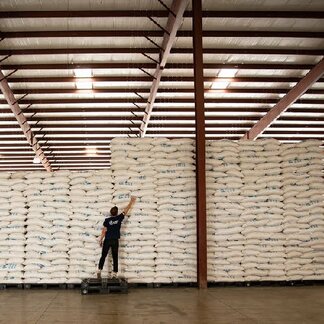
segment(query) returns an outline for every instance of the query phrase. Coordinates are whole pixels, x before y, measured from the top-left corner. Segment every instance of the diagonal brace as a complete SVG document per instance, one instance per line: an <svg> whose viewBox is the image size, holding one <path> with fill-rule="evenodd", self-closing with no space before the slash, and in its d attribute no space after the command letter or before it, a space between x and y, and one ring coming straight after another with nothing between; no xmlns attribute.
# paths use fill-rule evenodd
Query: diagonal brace
<svg viewBox="0 0 324 324"><path fill-rule="evenodd" d="M260 135L294 103L298 99L319 79L321 78L324 73L324 57L322 60L301 79L281 100L264 116L243 136L243 139L252 140L256 139Z"/></svg>

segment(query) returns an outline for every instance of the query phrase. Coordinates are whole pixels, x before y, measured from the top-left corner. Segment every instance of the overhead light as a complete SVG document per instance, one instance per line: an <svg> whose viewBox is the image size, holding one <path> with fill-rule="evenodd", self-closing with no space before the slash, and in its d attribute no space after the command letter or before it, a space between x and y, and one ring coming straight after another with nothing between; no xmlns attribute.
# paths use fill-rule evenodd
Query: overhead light
<svg viewBox="0 0 324 324"><path fill-rule="evenodd" d="M76 78L77 78L75 82L77 90L78 89L91 89L93 88L93 84L91 79L92 75L92 70L90 69L74 69L74 74ZM88 78L89 79L84 79L84 78Z"/></svg>
<svg viewBox="0 0 324 324"><path fill-rule="evenodd" d="M238 70L239 69L223 69L219 72L218 77L228 78L231 78L235 76Z"/></svg>
<svg viewBox="0 0 324 324"><path fill-rule="evenodd" d="M77 89L92 89L93 85L93 83L89 81L77 81L76 84Z"/></svg>
<svg viewBox="0 0 324 324"><path fill-rule="evenodd" d="M86 148L86 155L89 156L93 156L97 155L97 149L98 148L89 146L87 147Z"/></svg>
<svg viewBox="0 0 324 324"><path fill-rule="evenodd" d="M214 83L213 81L211 88L214 89L226 89L230 82L231 81L215 81Z"/></svg>
<svg viewBox="0 0 324 324"><path fill-rule="evenodd" d="M238 70L239 69L222 69L219 73L217 79L212 83L211 88L214 89L226 89L232 80L230 79L234 77ZM218 80L218 78L230 78L227 80Z"/></svg>
<svg viewBox="0 0 324 324"><path fill-rule="evenodd" d="M87 77L89 77L87 78L92 77L92 69L74 69L74 73L75 77L82 78Z"/></svg>
<svg viewBox="0 0 324 324"><path fill-rule="evenodd" d="M35 156L33 160L33 163L36 164L40 164L41 162L40 158L37 156Z"/></svg>

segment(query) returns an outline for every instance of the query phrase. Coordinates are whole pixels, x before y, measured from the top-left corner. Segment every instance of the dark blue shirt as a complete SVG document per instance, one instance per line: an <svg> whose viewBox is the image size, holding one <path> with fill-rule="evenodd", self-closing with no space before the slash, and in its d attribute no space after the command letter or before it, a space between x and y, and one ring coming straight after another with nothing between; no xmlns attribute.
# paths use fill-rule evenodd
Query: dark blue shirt
<svg viewBox="0 0 324 324"><path fill-rule="evenodd" d="M119 239L120 237L120 232L121 224L124 218L124 213L122 213L119 215L106 218L103 224L103 226L107 228L106 234L105 235L105 239Z"/></svg>

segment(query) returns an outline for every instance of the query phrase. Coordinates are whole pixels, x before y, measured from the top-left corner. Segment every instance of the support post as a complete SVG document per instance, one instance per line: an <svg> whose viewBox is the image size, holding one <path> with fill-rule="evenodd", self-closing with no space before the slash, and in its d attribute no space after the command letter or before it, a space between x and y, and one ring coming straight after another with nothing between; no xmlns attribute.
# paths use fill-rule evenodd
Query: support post
<svg viewBox="0 0 324 324"><path fill-rule="evenodd" d="M201 0L192 0L193 24L193 41L194 75L195 103L195 117L196 139L196 173L197 225L197 282L199 288L207 288L207 242L206 219L206 188L205 157L205 126L204 91L203 62L202 33L202 5Z"/></svg>

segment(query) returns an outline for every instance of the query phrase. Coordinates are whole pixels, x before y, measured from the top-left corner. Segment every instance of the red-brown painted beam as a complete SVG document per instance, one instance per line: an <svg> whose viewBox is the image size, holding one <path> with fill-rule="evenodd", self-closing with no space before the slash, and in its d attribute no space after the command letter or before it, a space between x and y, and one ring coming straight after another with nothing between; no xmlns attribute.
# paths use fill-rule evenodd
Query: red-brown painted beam
<svg viewBox="0 0 324 324"><path fill-rule="evenodd" d="M6 39L19 38L59 38L92 37L90 38L96 37L100 38L107 37L164 37L164 31L156 30L103 30L89 31L81 30L67 31L57 30L55 31L29 31L7 32L0 32L0 38ZM229 31L225 30L205 30L203 33L203 37L210 37L215 38L219 37L250 38L305 38L324 38L324 32L314 32L292 31L253 31L249 30L245 31L239 30L233 30ZM192 32L187 30L178 31L177 37L192 37Z"/></svg>
<svg viewBox="0 0 324 324"><path fill-rule="evenodd" d="M84 17L101 18L124 18L161 17L168 17L168 12L165 10L82 10L84 11L76 10L69 11L4 11L0 12L0 19L32 18L80 18ZM310 19L324 19L324 11L249 11L251 10L243 11L219 11L209 10L202 12L202 18L217 18L286 18L291 19L295 18ZM192 17L192 11L184 11L184 17Z"/></svg>
<svg viewBox="0 0 324 324"><path fill-rule="evenodd" d="M277 119L295 102L324 74L324 57L312 70L307 73L303 79L299 82L278 102L265 116L261 118L259 122L254 125L244 136L243 139L247 139L252 140L256 139L259 135L263 133L267 127L268 127Z"/></svg>
<svg viewBox="0 0 324 324"><path fill-rule="evenodd" d="M136 62L130 63L117 62L115 63L80 63L66 64L62 63L52 64L45 63L47 64L2 64L2 70L34 70L34 69L39 70L54 69L52 70L81 69L137 69L141 68L146 69L155 69L156 66L155 63Z"/></svg>
<svg viewBox="0 0 324 324"><path fill-rule="evenodd" d="M156 63L134 62L130 63L116 62L114 63L81 63L65 64L61 63L53 64L2 64L2 70L48 70L85 69L156 69ZM309 70L314 66L310 64L282 63L269 63L265 64L261 63L205 63L203 66L204 69L231 69L233 68L243 70L249 70L253 69L260 70L260 69L267 70L276 70L285 69L294 70ZM166 56L164 55L161 62L158 66L162 69L193 69L193 64L189 63L172 63L166 64L165 60ZM154 75L156 78L156 73Z"/></svg>
<svg viewBox="0 0 324 324"><path fill-rule="evenodd" d="M197 279L199 288L207 288L207 231L206 208L206 188L205 159L205 120L204 97L203 57L202 40L202 7L201 0L192 0L193 16L193 38L194 60L195 107L195 113L196 165L196 193L197 201L196 205L197 219Z"/></svg>
<svg viewBox="0 0 324 324"><path fill-rule="evenodd" d="M129 112L130 108L71 108L63 106L58 108L28 108L25 112L31 114L38 113L36 114L58 113L56 114L69 113L92 112L94 113L107 112L115 112L120 113ZM272 108L264 107L256 107L258 108L251 107L241 108L213 107L208 108L204 108L206 112L234 112L239 114L242 113L263 113L267 112ZM180 108L171 107L166 108L156 107L155 110L156 114L163 112L184 113L194 113L194 107ZM287 111L295 113L318 114L324 114L324 107L320 108L289 108ZM113 124L104 126L105 127L110 127L114 128L119 127L124 127L126 124ZM10 109L0 108L0 113L9 113L12 111ZM143 110L132 110L136 115L143 115Z"/></svg>
<svg viewBox="0 0 324 324"><path fill-rule="evenodd" d="M55 122L66 121L77 122L84 121L86 125L88 121L108 121L117 120L124 123L127 118L123 117L108 116L97 116L99 117L89 116L84 117L76 116L61 117L55 116L50 116L44 117L34 116L28 120L35 122L40 122L57 121ZM208 120L220 121L225 122L229 120L233 120L242 122L253 121L259 121L261 117L257 116L239 116L236 115L232 116L206 116L205 119ZM191 120L189 121L194 121L194 116L152 116L150 121L157 121L159 125L168 121L177 121L181 122ZM281 116L279 121L300 121L304 122L311 121L324 121L324 117L320 117L316 116L312 117L300 116ZM2 121L11 122L15 121L15 118L9 117L2 117L0 113L0 122ZM141 120L141 117L132 117L132 121ZM50 127L50 125L47 126Z"/></svg>
<svg viewBox="0 0 324 324"><path fill-rule="evenodd" d="M31 82L36 83L57 83L68 82L75 83L75 77L10 77L7 79L9 83L22 83L20 82L29 83ZM108 77L93 77L87 80L86 78L82 79L85 81L98 82L152 82L153 77L143 76L119 76L113 77L106 76ZM272 77L235 77L234 82L255 82L288 83L299 82L302 78L290 77L286 77L274 76ZM161 78L161 82L193 82L195 78L186 76L165 76ZM215 77L204 77L204 82L215 82ZM320 82L324 82L324 78L322 78L317 81ZM217 78L220 80L227 78Z"/></svg>
<svg viewBox="0 0 324 324"><path fill-rule="evenodd" d="M169 33L164 33L163 39L161 47L160 60L156 67L150 93L145 110L145 115L144 115L142 124L140 128L140 136L144 138L154 105L163 71L166 65L172 47L174 43L179 29L183 20L183 14L190 0L173 0L171 7L171 9L175 16L171 13L169 13L166 29Z"/></svg>
<svg viewBox="0 0 324 324"><path fill-rule="evenodd" d="M49 49L45 48L39 49L0 49L0 56L15 55L46 55L69 54L111 54L115 53L120 54L132 54L136 53L140 54L144 53L153 54L159 54L159 48L93 48L86 48L57 48ZM203 48L204 54L243 54L266 55L309 55L311 56L324 55L324 50L320 49L314 49L270 48L265 48L261 49L257 48ZM192 54L192 48L171 48L171 54Z"/></svg>
<svg viewBox="0 0 324 324"><path fill-rule="evenodd" d="M44 153L40 145L32 131L30 125L29 125L25 116L22 112L19 105L16 100L10 88L6 79L1 70L0 71L0 88L2 93L5 98L6 103L8 104L18 123L22 131L25 138L35 153L35 155L39 157L43 166L48 172L52 171L51 165Z"/></svg>
<svg viewBox="0 0 324 324"><path fill-rule="evenodd" d="M18 77L20 78L13 77L9 77L8 80L9 83L33 82L34 83L57 83L68 82L75 83L76 79L75 77ZM145 76L108 76L106 77L93 77L88 79L84 78L81 80L92 82L152 82L153 77Z"/></svg>
<svg viewBox="0 0 324 324"><path fill-rule="evenodd" d="M76 89L55 89L51 88L33 89L27 88L13 89L13 94L47 94L70 93L81 94L104 93L135 93L133 92L142 93L149 93L151 89L142 87L144 88L105 88L84 90ZM204 91L208 93L269 93L278 94L286 93L291 89L285 88L254 88L250 89L244 88L214 89L204 88ZM159 88L158 93L193 93L195 89L191 88ZM308 89L305 93L312 94L323 94L324 89Z"/></svg>
<svg viewBox="0 0 324 324"><path fill-rule="evenodd" d="M39 104L83 104L87 103L91 104L98 103L129 103L130 105L133 103L145 103L148 101L146 99L138 98L127 99L123 98L89 98L81 99L77 98L51 99L28 99L28 97L23 99L19 100L20 105ZM277 103L278 100L270 98L209 98L205 99L205 103L243 103L250 104L254 103L261 104L270 104ZM171 104L174 103L195 103L193 98L159 98L155 99L155 103L165 103L167 102ZM324 104L324 99L298 99L295 103L306 104ZM8 103L4 100L0 100L0 104L6 105L4 104Z"/></svg>
<svg viewBox="0 0 324 324"><path fill-rule="evenodd" d="M86 129L109 128L109 129L118 128L127 128L132 125L128 124L112 124L108 126L105 124L88 124L71 124L67 125L63 124L57 124L53 125L40 122L36 125L30 123L33 128L41 128L44 130L50 129L54 129L59 131L63 128L74 129L79 129L83 131ZM255 123L242 123L244 124L236 123L229 123L225 121L224 123L206 123L206 129L211 128L226 128L230 129L239 127L242 128L251 128ZM297 125L291 124L272 124L270 129L291 128L296 128L300 129L315 128L321 129L324 128L324 124L309 124L298 124ZM162 128L189 128L194 127L194 123L189 123L185 121L180 123L164 123ZM10 128L20 130L16 124L6 124L4 125L0 124L0 134L3 134L4 129ZM157 126L151 125L152 128L159 127L161 126Z"/></svg>
<svg viewBox="0 0 324 324"><path fill-rule="evenodd" d="M25 114L44 113L54 113L61 114L86 112L97 113L107 112L122 113L133 111L137 115L142 115L144 110L132 110L129 108L117 108L111 107L103 108L99 107L89 108L72 108L63 106L58 108L28 108L25 112ZM205 108L206 112L223 112L227 113L231 112L242 113L263 113L267 112L272 108L264 107L251 108L249 107L244 108L238 107L234 108L220 107L213 107L211 108ZM172 108L163 108L159 107L154 109L157 114L162 112L179 113L194 113L194 107L178 108L170 107ZM295 113L310 113L315 114L324 113L324 107L319 108L289 108L288 111ZM115 128L118 127L127 127L130 125L115 124L109 125L109 127ZM0 108L0 113L11 113L10 109ZM107 127L108 125L104 126Z"/></svg>

